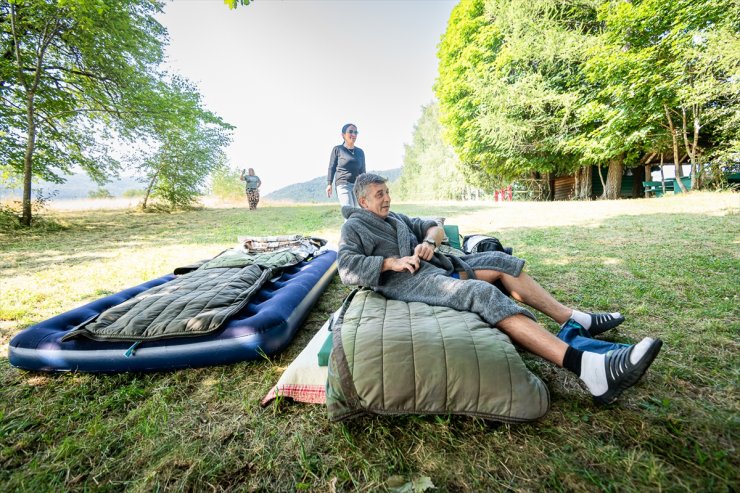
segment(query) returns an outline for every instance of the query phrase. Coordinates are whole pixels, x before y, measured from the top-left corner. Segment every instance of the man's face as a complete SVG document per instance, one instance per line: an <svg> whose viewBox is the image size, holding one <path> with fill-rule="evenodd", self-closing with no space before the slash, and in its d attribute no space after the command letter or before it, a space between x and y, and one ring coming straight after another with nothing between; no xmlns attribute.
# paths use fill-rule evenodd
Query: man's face
<svg viewBox="0 0 740 493"><path fill-rule="evenodd" d="M389 213L391 200L388 188L386 184L377 184L373 183L368 186L367 191L365 196L359 198L359 203L361 207L385 219Z"/></svg>

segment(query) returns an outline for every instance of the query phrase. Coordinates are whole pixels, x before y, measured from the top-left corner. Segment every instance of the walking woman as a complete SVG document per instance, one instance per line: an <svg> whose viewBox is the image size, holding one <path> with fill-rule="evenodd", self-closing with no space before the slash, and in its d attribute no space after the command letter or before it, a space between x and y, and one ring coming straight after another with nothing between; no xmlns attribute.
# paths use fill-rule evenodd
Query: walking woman
<svg viewBox="0 0 740 493"><path fill-rule="evenodd" d="M249 210L256 210L260 197L259 192L259 188L261 185L261 180L256 176L253 168L249 168L246 177L243 169L240 176L240 180L246 182L246 193L249 205Z"/></svg>
<svg viewBox="0 0 740 493"><path fill-rule="evenodd" d="M355 146L355 142L359 133L355 124L347 123L342 128L343 143L334 147L331 152L328 173L328 183L326 191L328 197L332 197L332 182L335 183L337 196L341 206L347 206L360 207L353 192L354 183L357 176L366 172L365 156L363 150Z"/></svg>

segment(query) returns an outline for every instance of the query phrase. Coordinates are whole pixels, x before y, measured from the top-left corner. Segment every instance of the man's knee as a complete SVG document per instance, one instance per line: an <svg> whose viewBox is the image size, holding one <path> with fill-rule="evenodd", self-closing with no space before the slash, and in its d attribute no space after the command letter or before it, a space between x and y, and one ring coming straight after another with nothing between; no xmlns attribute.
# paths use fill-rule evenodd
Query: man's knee
<svg viewBox="0 0 740 493"><path fill-rule="evenodd" d="M477 279L491 284L509 298L511 295L510 291L504 286L503 279L507 274L497 271L489 269L480 269L474 271ZM460 279L468 279L466 272L460 272Z"/></svg>
<svg viewBox="0 0 740 493"><path fill-rule="evenodd" d="M500 320L496 325L496 327L506 333L507 331L512 330L522 329L526 327L531 325L532 321L529 317L521 313L516 313Z"/></svg>

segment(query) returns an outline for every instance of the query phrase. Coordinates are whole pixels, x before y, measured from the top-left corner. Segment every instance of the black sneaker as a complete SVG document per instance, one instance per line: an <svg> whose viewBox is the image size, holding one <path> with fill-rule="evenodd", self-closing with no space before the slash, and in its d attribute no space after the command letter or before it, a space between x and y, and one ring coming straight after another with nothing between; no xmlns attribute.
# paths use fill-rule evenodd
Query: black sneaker
<svg viewBox="0 0 740 493"><path fill-rule="evenodd" d="M604 394L592 397L598 404L611 404L620 396L623 391L637 383L652 363L659 352L663 344L660 339L651 340L651 344L641 359L634 364L630 362L630 355L635 345L616 350L609 351L605 356L605 366L608 389Z"/></svg>
<svg viewBox="0 0 740 493"><path fill-rule="evenodd" d="M590 313L591 321L591 325L588 330L592 337L596 336L621 324L626 319L618 312L616 313Z"/></svg>

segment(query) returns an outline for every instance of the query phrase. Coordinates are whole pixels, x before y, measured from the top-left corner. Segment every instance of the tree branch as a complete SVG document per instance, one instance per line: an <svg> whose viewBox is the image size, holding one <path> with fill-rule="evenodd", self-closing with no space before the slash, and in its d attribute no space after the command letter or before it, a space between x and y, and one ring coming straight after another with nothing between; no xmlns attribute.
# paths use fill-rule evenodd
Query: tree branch
<svg viewBox="0 0 740 493"><path fill-rule="evenodd" d="M24 89L28 90L28 86L21 68L23 65L21 61L20 50L17 29L17 18L16 5L11 3L10 8L10 15L11 33L13 41L16 61L17 65L19 69L19 79L24 88Z"/></svg>
<svg viewBox="0 0 740 493"><path fill-rule="evenodd" d="M78 70L60 66L54 66L48 65L50 66L44 66L43 69L47 69L58 70L64 72L71 73L76 75L80 75L91 78L97 80L106 82L111 80L110 78L98 76L90 72L86 71Z"/></svg>

